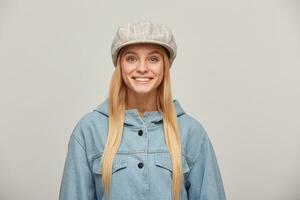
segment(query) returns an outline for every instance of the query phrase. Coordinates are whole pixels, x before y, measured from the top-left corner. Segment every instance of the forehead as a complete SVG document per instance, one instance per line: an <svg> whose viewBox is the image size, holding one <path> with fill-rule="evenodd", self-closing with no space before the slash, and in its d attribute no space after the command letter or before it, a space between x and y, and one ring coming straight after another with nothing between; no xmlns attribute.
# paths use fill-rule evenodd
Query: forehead
<svg viewBox="0 0 300 200"><path fill-rule="evenodd" d="M124 47L123 48L123 53L125 53L129 51L132 52L136 52L140 51L151 52L156 50L156 51L160 52L161 50L161 46L157 44L149 43L140 43L136 44L131 44Z"/></svg>

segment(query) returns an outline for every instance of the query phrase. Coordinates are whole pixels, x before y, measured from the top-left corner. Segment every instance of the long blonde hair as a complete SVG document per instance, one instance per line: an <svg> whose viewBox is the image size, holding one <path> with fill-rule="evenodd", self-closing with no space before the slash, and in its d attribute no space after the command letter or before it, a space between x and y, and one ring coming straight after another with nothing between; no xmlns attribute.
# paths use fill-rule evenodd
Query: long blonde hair
<svg viewBox="0 0 300 200"><path fill-rule="evenodd" d="M177 116L172 97L171 90L171 85L169 67L170 63L167 55L167 51L161 46L160 46L163 57L164 69L164 77L161 83L158 87L157 97L156 101L157 107L163 118L164 134L165 141L171 157L173 171L172 180L172 190L173 200L180 200L180 193L183 179L183 175L181 151L181 144L179 127L177 121ZM110 81L109 94L109 122L108 135L102 158L102 168L103 170L102 183L104 187L104 192L106 197L110 197L110 188L112 172L112 166L115 155L119 148L121 141L123 132L124 116L126 105L126 86L122 78L120 60L123 48L120 53L117 60L117 65Z"/></svg>

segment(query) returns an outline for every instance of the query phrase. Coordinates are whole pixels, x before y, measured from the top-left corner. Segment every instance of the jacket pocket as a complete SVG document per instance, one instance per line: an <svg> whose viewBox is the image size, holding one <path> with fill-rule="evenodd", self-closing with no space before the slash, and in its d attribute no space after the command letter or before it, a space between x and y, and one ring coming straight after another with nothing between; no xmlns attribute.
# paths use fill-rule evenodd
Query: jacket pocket
<svg viewBox="0 0 300 200"><path fill-rule="evenodd" d="M153 189L159 196L155 197L155 199L166 199L171 200L172 198L171 199L172 187L171 189L172 183L173 172L171 156L168 152L163 152L165 153L155 153L154 156L155 169L152 174L155 174L155 179L153 179L154 184ZM182 164L184 180L181 189L181 195L180 199L185 200L187 200L187 192L185 186L186 178L191 170L190 169L188 165L187 158L185 158L182 154Z"/></svg>
<svg viewBox="0 0 300 200"><path fill-rule="evenodd" d="M122 169L128 168L127 167L127 156L125 155L116 154L114 160L112 168L112 173L114 173ZM101 162L102 155L100 155L93 160L93 164L92 169L93 167L93 173L96 174L102 175L103 174Z"/></svg>
<svg viewBox="0 0 300 200"><path fill-rule="evenodd" d="M156 166L164 169L169 171L172 175L173 172L172 163L171 157L169 153L156 153L155 156L155 164ZM183 155L182 158L183 173L188 173L190 170L186 159Z"/></svg>

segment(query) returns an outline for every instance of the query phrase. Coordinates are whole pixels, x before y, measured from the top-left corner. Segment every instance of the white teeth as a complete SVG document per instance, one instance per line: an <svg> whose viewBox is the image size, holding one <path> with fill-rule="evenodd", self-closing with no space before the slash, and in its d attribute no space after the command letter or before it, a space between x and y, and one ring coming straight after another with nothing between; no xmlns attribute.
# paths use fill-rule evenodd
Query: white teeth
<svg viewBox="0 0 300 200"><path fill-rule="evenodd" d="M145 78L135 77L134 79L138 81L147 81L151 79L149 78Z"/></svg>

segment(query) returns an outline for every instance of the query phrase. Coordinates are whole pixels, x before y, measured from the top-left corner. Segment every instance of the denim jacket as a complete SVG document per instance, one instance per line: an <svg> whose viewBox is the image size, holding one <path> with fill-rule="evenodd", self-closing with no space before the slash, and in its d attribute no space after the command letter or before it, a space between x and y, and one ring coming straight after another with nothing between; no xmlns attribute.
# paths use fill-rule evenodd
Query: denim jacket
<svg viewBox="0 0 300 200"><path fill-rule="evenodd" d="M111 194L111 200L171 200L171 183L172 167L171 158L164 140L163 131L163 122L161 114L157 111L145 112L143 117L140 116L137 109L130 109L125 111L123 135L120 147L114 159L112 171ZM101 181L102 173L100 161L106 142L108 130L108 99L106 99L93 110L87 113L78 120L69 139L68 148L61 181L59 195L59 200L105 200ZM211 142L205 130L198 120L186 113L180 105L178 100L174 99L173 102L175 106L180 130L182 146L182 155L184 179L181 191L181 200L226 200L221 176L218 165L216 156Z"/></svg>

